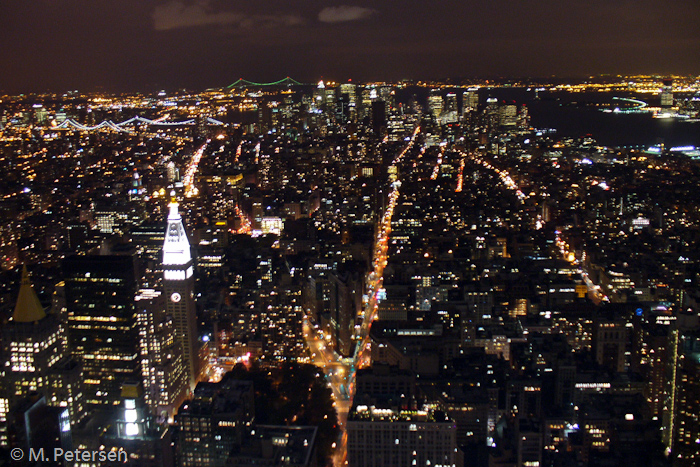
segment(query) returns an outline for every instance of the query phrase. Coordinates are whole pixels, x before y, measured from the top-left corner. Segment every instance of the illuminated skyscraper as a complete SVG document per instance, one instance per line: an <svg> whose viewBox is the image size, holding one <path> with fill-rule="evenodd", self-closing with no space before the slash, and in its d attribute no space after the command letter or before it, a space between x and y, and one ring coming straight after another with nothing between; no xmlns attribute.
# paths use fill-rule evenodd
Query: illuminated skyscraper
<svg viewBox="0 0 700 467"><path fill-rule="evenodd" d="M488 126L490 131L493 131L499 127L500 123L499 115L500 117L498 99L490 97L486 101L486 105L485 112Z"/></svg>
<svg viewBox="0 0 700 467"><path fill-rule="evenodd" d="M176 167L174 163L175 162L170 161L167 165L167 179L169 183L173 183L174 182L179 181L180 177L179 176L179 171Z"/></svg>
<svg viewBox="0 0 700 467"><path fill-rule="evenodd" d="M466 114L477 110L479 101L478 90L479 89L471 88L463 93L462 102L462 113Z"/></svg>
<svg viewBox="0 0 700 467"><path fill-rule="evenodd" d="M357 118L357 88L355 84L351 83L345 83L340 85L340 94L346 96L347 96L348 108L348 114L350 121L355 121Z"/></svg>
<svg viewBox="0 0 700 467"><path fill-rule="evenodd" d="M22 274L22 281L19 294L12 318L2 327L2 355L4 375L2 379L2 390L0 394L0 446L7 446L8 439L5 431L8 411L13 412L17 417L27 403L27 397L35 393L44 398L50 406L67 408L65 418L74 424L81 421L85 414L83 407L82 374L80 366L67 356L65 328L56 314L46 314L30 283L26 267Z"/></svg>
<svg viewBox="0 0 700 467"><path fill-rule="evenodd" d="M428 107L431 114L437 119L442 115L443 109L443 99L441 95L441 91L438 89L434 89L430 91L430 95L428 99Z"/></svg>
<svg viewBox="0 0 700 467"><path fill-rule="evenodd" d="M679 330L674 330L672 334L674 352L671 356L669 382L664 417L664 441L667 447L667 451L674 460L673 466L697 466L700 459L700 395L700 331L696 330L689 331Z"/></svg>
<svg viewBox="0 0 700 467"><path fill-rule="evenodd" d="M313 105L317 110L321 110L325 109L326 90L325 83L321 80L318 84L313 96Z"/></svg>
<svg viewBox="0 0 700 467"><path fill-rule="evenodd" d="M22 281L19 294L13 314L9 322L3 328L3 352L5 359L5 385L11 400L17 397L25 396L30 392L36 392L42 390L47 381L47 371L65 354L65 343L62 338L61 328L55 315L47 315L30 283L26 266L22 273Z"/></svg>
<svg viewBox="0 0 700 467"><path fill-rule="evenodd" d="M65 289L68 329L68 340L71 353L83 366L86 404L94 408L112 408L121 403L121 387L127 381L139 381L140 375L139 339L135 303L137 285L133 252L121 255L104 255L74 256L66 258L62 264L65 281Z"/></svg>
<svg viewBox="0 0 700 467"><path fill-rule="evenodd" d="M186 376L191 392L194 388L199 374L198 353L199 349L194 291L193 262L191 255L189 242L186 235L181 216L178 211L178 203L173 199L169 206L168 221L163 249L164 291L166 299L166 314L172 316L177 339L181 347Z"/></svg>
<svg viewBox="0 0 700 467"><path fill-rule="evenodd" d="M182 352L179 343L175 338L174 324L172 316L166 314L166 302L160 291L149 289L141 289L136 296L136 303L138 314L144 394L144 399L159 422L163 423L169 419L188 394L187 382L185 378Z"/></svg>
<svg viewBox="0 0 700 467"><path fill-rule="evenodd" d="M500 125L507 127L511 127L517 125L517 106L514 104L504 104L499 107L499 117Z"/></svg>
<svg viewBox="0 0 700 467"><path fill-rule="evenodd" d="M457 98L456 94L452 93L448 93L445 98L444 103L444 110L441 118L442 122L446 124L450 123L454 123L458 121L458 113Z"/></svg>

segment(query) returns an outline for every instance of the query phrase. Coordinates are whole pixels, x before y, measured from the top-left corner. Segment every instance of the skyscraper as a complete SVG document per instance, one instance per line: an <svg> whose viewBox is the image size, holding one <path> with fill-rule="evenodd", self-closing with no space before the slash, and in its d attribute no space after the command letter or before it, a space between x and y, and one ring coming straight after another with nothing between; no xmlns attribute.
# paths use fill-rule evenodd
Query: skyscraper
<svg viewBox="0 0 700 467"><path fill-rule="evenodd" d="M340 85L340 94L347 96L348 101L348 114L350 121L356 121L357 117L357 100L357 86L352 83L345 83Z"/></svg>
<svg viewBox="0 0 700 467"><path fill-rule="evenodd" d="M476 111L478 107L479 98L478 93L478 89L474 88L469 89L463 93L462 102L462 113L466 114L470 112Z"/></svg>
<svg viewBox="0 0 700 467"><path fill-rule="evenodd" d="M137 326L137 317L134 300L137 286L133 254L118 255L96 255L67 257L62 263L65 285L69 346L72 355L83 364L86 403L93 408L112 408L121 403L121 388L125 381L139 381L140 375L139 337Z"/></svg>
<svg viewBox="0 0 700 467"><path fill-rule="evenodd" d="M183 357L179 341L175 337L173 318L166 313L166 301L160 291L149 289L142 289L137 293L136 300L140 337L144 398L159 422L163 423L171 417L187 395L188 388L184 372Z"/></svg>
<svg viewBox="0 0 700 467"><path fill-rule="evenodd" d="M68 406L70 401L73 422L79 421L82 416L82 395L77 386L68 389L76 389L75 393L67 390L68 396L63 397L65 371L54 371L66 363L66 353L65 330L56 315L46 313L39 300L30 282L26 266L22 272L22 282L12 317L2 328L2 356L3 370L2 387L0 393L0 446L7 446L8 440L5 423L8 419L8 413L15 410L23 399L33 393L43 396L54 406ZM76 412L75 407L81 407Z"/></svg>
<svg viewBox="0 0 700 467"><path fill-rule="evenodd" d="M199 349L194 291L193 262L191 255L189 242L187 238L181 216L178 211L178 202L173 199L169 206L168 221L163 249L164 291L166 299L166 314L172 316L177 340L181 346L186 377L191 391L193 391L199 374L198 349Z"/></svg>
<svg viewBox="0 0 700 467"><path fill-rule="evenodd" d="M430 95L428 99L428 106L430 113L436 118L434 119L439 119L442 114L444 105L443 100L440 89L434 89L430 91Z"/></svg>
<svg viewBox="0 0 700 467"><path fill-rule="evenodd" d="M700 428L700 330L674 330L672 334L673 344L670 366L670 373L664 417L664 441L667 447L667 451L674 460L674 466L695 466L700 458Z"/></svg>
<svg viewBox="0 0 700 467"><path fill-rule="evenodd" d="M371 119L372 129L375 136L381 136L384 131L386 131L386 110L385 103L380 100L374 100L371 105Z"/></svg>
<svg viewBox="0 0 700 467"><path fill-rule="evenodd" d="M444 109L442 117L442 123L448 124L449 123L454 123L458 121L458 114L457 97L455 93L449 93L445 96L444 103Z"/></svg>
<svg viewBox="0 0 700 467"><path fill-rule="evenodd" d="M61 338L60 326L55 315L47 315L44 310L30 282L26 266L22 273L22 280L19 294L12 318L3 328L3 355L6 362L5 367L6 372L4 380L10 400L18 397L25 396L29 393L42 390L47 381L47 371L65 354L65 343Z"/></svg>

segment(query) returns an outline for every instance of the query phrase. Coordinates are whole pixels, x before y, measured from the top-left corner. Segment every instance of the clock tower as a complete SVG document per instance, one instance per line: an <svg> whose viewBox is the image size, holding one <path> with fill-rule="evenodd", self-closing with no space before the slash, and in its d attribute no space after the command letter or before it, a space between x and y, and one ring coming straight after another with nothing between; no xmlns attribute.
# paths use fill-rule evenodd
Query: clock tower
<svg viewBox="0 0 700 467"><path fill-rule="evenodd" d="M190 247L178 209L178 204L174 197L169 205L169 212L163 250L164 292L166 299L166 313L172 317L176 336L182 350L183 362L190 391L194 390L199 375L199 350L196 311L194 295L193 261L191 256Z"/></svg>

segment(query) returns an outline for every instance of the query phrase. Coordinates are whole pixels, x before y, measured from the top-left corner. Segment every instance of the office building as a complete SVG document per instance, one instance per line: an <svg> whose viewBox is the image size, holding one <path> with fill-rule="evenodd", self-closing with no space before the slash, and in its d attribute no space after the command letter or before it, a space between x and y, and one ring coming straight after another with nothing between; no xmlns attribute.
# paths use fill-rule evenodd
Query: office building
<svg viewBox="0 0 700 467"><path fill-rule="evenodd" d="M469 88L466 92L463 93L462 100L462 115L467 114L471 112L475 112L477 110L479 101L478 90L473 88Z"/></svg>
<svg viewBox="0 0 700 467"><path fill-rule="evenodd" d="M136 309L134 300L137 288L134 259L131 254L119 255L102 255L72 256L65 259L62 264L64 278L68 328L68 340L71 354L83 365L86 403L91 409L112 408L120 404L120 396L123 382L140 380L140 351Z"/></svg>
<svg viewBox="0 0 700 467"><path fill-rule="evenodd" d="M456 425L442 412L431 410L402 410L362 405L358 405L350 412L347 425L348 445L348 465L359 467L392 467L416 465L421 466L449 466L464 465L456 441Z"/></svg>
<svg viewBox="0 0 700 467"><path fill-rule="evenodd" d="M442 114L444 105L443 100L440 89L434 89L430 91L430 95L428 98L428 107L429 111L437 121Z"/></svg>
<svg viewBox="0 0 700 467"><path fill-rule="evenodd" d="M189 392L180 344L176 339L173 318L166 313L166 301L161 292L151 289L141 289L136 296L136 305L138 314L144 399L159 423L171 421L175 411L185 399Z"/></svg>

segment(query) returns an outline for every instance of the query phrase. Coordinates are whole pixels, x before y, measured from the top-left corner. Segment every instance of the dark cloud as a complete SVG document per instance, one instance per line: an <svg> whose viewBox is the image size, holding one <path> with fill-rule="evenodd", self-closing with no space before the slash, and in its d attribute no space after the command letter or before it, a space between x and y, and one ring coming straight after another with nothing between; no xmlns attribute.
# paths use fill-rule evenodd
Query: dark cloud
<svg viewBox="0 0 700 467"><path fill-rule="evenodd" d="M336 7L327 7L320 11L318 18L321 22L330 23L353 21L364 19L369 17L378 12L374 9L356 6L341 5Z"/></svg>
<svg viewBox="0 0 700 467"><path fill-rule="evenodd" d="M153 14L154 28L159 31L214 25L231 25L238 28L249 29L260 27L291 26L304 24L303 18L297 15L289 14L283 15L247 14L231 11L214 11L209 1L199 1L187 4L180 0L176 0L155 7Z"/></svg>

